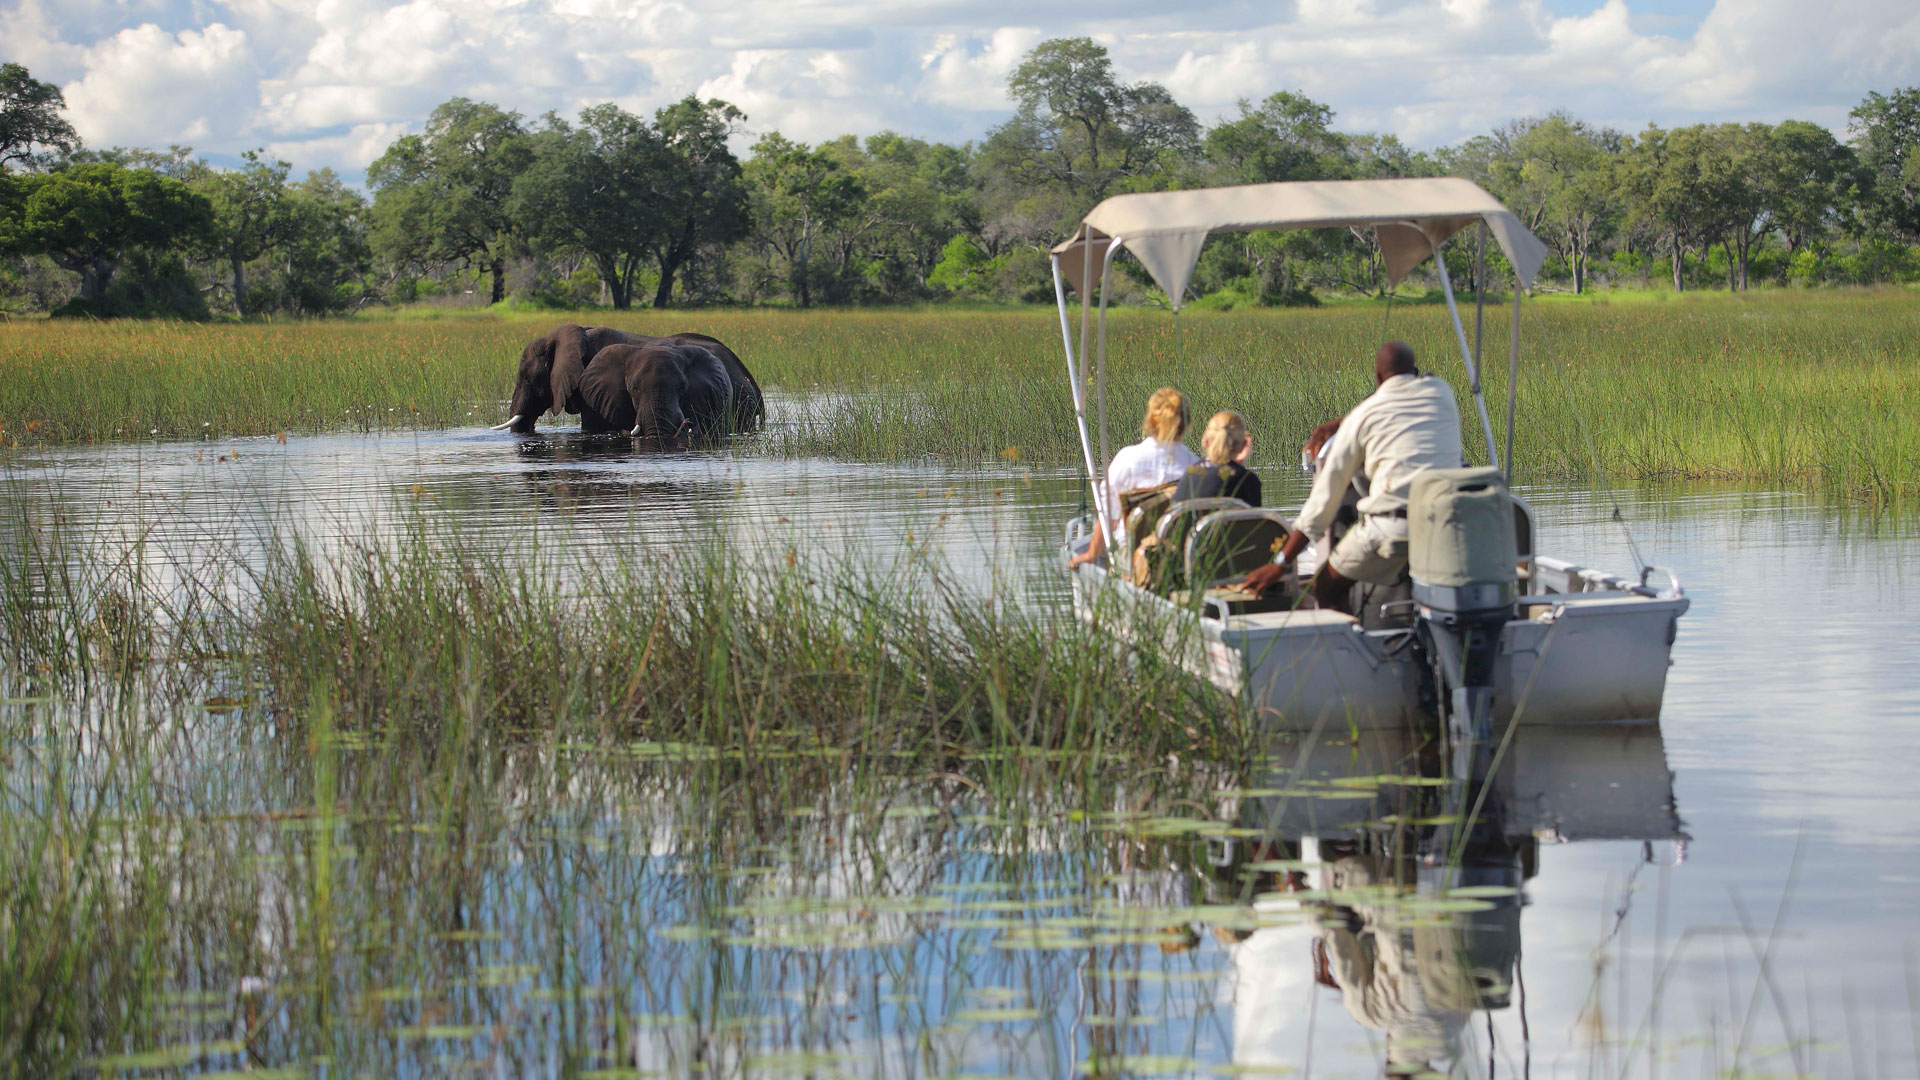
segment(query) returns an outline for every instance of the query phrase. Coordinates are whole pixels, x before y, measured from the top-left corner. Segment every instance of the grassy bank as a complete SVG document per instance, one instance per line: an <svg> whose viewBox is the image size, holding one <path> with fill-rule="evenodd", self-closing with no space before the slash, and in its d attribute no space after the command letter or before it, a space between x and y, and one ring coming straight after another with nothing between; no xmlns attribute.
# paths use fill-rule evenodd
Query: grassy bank
<svg viewBox="0 0 1920 1080"><path fill-rule="evenodd" d="M1031 312L649 312L371 319L264 325L22 323L0 328L0 423L10 444L472 425L500 421L520 346L564 318L654 331L701 330L728 340L766 385L791 393L842 391L764 440L769 451L868 458L1077 460L1055 315ZM1712 478L1760 482L1887 503L1911 501L1920 487L1920 303L1909 290L1534 304L1523 315L1518 457L1522 477L1643 479ZM1289 468L1296 443L1316 421L1339 414L1368 389L1367 358L1382 337L1406 338L1429 363L1463 387L1464 374L1443 308L1412 305L1217 313L1116 312L1113 323L1109 407L1115 441L1130 438L1144 395L1161 382L1182 384L1203 411L1230 406L1246 412L1259 440L1256 464ZM1503 413L1507 312L1493 308L1488 315L1489 407Z"/></svg>

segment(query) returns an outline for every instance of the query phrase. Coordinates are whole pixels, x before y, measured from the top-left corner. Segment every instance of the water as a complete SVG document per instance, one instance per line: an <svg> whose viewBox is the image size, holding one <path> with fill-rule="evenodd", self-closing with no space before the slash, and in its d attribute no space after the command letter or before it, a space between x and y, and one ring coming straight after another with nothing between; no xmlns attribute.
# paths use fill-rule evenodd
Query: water
<svg viewBox="0 0 1920 1080"><path fill-rule="evenodd" d="M1430 826L1354 829L1354 821L1444 819L1450 788L1376 779L1434 770L1377 739L1321 749L1297 775L1181 762L1102 788L1062 780L1014 798L920 770L856 780L826 757L753 768L658 750L539 746L502 750L486 806L436 799L383 772L378 745L344 737L327 760L358 808L346 825L313 826L267 766L315 770L311 756L250 732L211 737L179 763L193 805L174 839L194 887L177 905L178 933L206 963L178 973L178 1038L160 1047L204 1070L290 1064L302 1073L704 1075L1379 1075L1385 1060L1479 1076L1914 1075L1920 1026L1920 815L1910 771L1920 756L1920 555L1909 524L1864 521L1794 496L1718 489L1622 494L1641 551L1685 582L1694 605L1682 622L1659 726L1533 735L1515 750L1492 830L1464 839ZM338 554L422 514L484 534L636 559L722 538L768 553L819 548L911 572L924 550L978 587L1063 603L1052 547L1080 495L1069 472L770 460L742 451L650 456L564 434L529 442L494 432L38 450L11 458L5 497L170 575L218 556L245 560L292 532ZM1617 571L1634 559L1605 497L1585 490L1533 489L1542 550ZM340 939L312 941L315 865L340 867L325 910ZM1422 848L1459 848L1477 893L1421 867ZM1298 478L1269 467L1274 503L1298 503ZM776 793L741 780L785 772L803 781Z"/></svg>

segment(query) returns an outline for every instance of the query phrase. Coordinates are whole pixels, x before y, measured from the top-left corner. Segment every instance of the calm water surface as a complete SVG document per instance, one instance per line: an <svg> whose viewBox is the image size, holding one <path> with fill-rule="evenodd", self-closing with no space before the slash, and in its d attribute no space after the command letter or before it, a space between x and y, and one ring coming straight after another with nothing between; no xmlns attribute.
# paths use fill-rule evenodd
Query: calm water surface
<svg viewBox="0 0 1920 1080"><path fill-rule="evenodd" d="M1476 1075L1915 1075L1920 1024L1920 623L1920 551L1909 523L1864 521L1796 496L1712 489L1620 495L1640 549L1689 589L1660 725L1529 737L1509 764L1492 831L1459 839L1471 879L1443 880L1420 860L1433 835L1377 825L1438 814L1443 788L1377 779L1423 768L1402 746L1276 747L1298 769L1251 777L1181 762L1170 769L1191 796L1171 809L1164 780L1101 795L1108 813L1088 813L1069 791L1008 801L911 775L851 794L828 785L744 834L684 763L555 747L510 752L504 769L529 797L473 829L461 926L421 940L405 876L361 889L341 920L360 940L331 1053L313 1072L885 1076L1131 1074L1380 1076L1384 1063ZM499 433L438 433L40 450L11 457L3 498L171 575L218 557L247 559L294 532L324 551L347 551L424 514L483 535L636 559L722 536L772 554L805 546L889 566L927 548L976 587L1064 603L1052 547L1080 492L1072 473L1007 465L983 470L764 459L742 451L647 456L563 432L527 441ZM248 866L255 971L234 979L182 972L180 992L203 1004L181 1039L214 1046L267 1001L312 995L271 959L307 915L296 869L312 859L306 836L271 830L205 833L209 861ZM1618 571L1634 563L1607 497L1586 490L1532 489L1544 551ZM355 843L363 867L421 867L448 847L418 806L395 797ZM237 778L217 788L239 804L272 801L272 782ZM1299 478L1269 466L1282 498L1297 505ZM246 1058L212 1051L196 1068L233 1069ZM575 785L555 794L550 778L564 762Z"/></svg>

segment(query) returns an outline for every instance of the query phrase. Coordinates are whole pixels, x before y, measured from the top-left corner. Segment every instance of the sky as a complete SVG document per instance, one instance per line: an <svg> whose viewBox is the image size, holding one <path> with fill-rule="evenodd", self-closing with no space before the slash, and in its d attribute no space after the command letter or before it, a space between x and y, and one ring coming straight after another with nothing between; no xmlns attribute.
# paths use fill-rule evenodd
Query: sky
<svg viewBox="0 0 1920 1080"><path fill-rule="evenodd" d="M189 145L219 163L259 146L305 170L328 165L354 181L395 136L418 130L432 107L456 95L490 101L535 117L608 101L643 112L691 93L730 100L748 113L744 141L774 129L804 141L889 130L949 141L977 140L1009 113L1005 76L1025 52L1048 37L1090 35L1109 47L1121 78L1159 80L1205 121L1233 114L1238 100L1294 89L1333 106L1341 130L1391 132L1419 148L1452 144L1507 120L1560 109L1626 130L1707 120L1810 120L1843 132L1848 111L1869 92L1920 84L1920 2L1888 0L1113 0L1106 4L967 0L409 0L0 0L0 61L18 62L64 90L71 122L92 147Z"/></svg>

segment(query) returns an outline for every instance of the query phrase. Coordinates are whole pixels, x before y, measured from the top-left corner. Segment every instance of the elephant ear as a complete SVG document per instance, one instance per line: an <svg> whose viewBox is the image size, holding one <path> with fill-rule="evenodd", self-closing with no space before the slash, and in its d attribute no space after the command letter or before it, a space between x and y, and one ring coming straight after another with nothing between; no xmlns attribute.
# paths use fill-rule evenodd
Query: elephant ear
<svg viewBox="0 0 1920 1080"><path fill-rule="evenodd" d="M553 355L550 379L553 399L552 408L554 412L581 412L577 394L588 362L586 331L577 325L567 325L556 329L551 336L553 344Z"/></svg>

